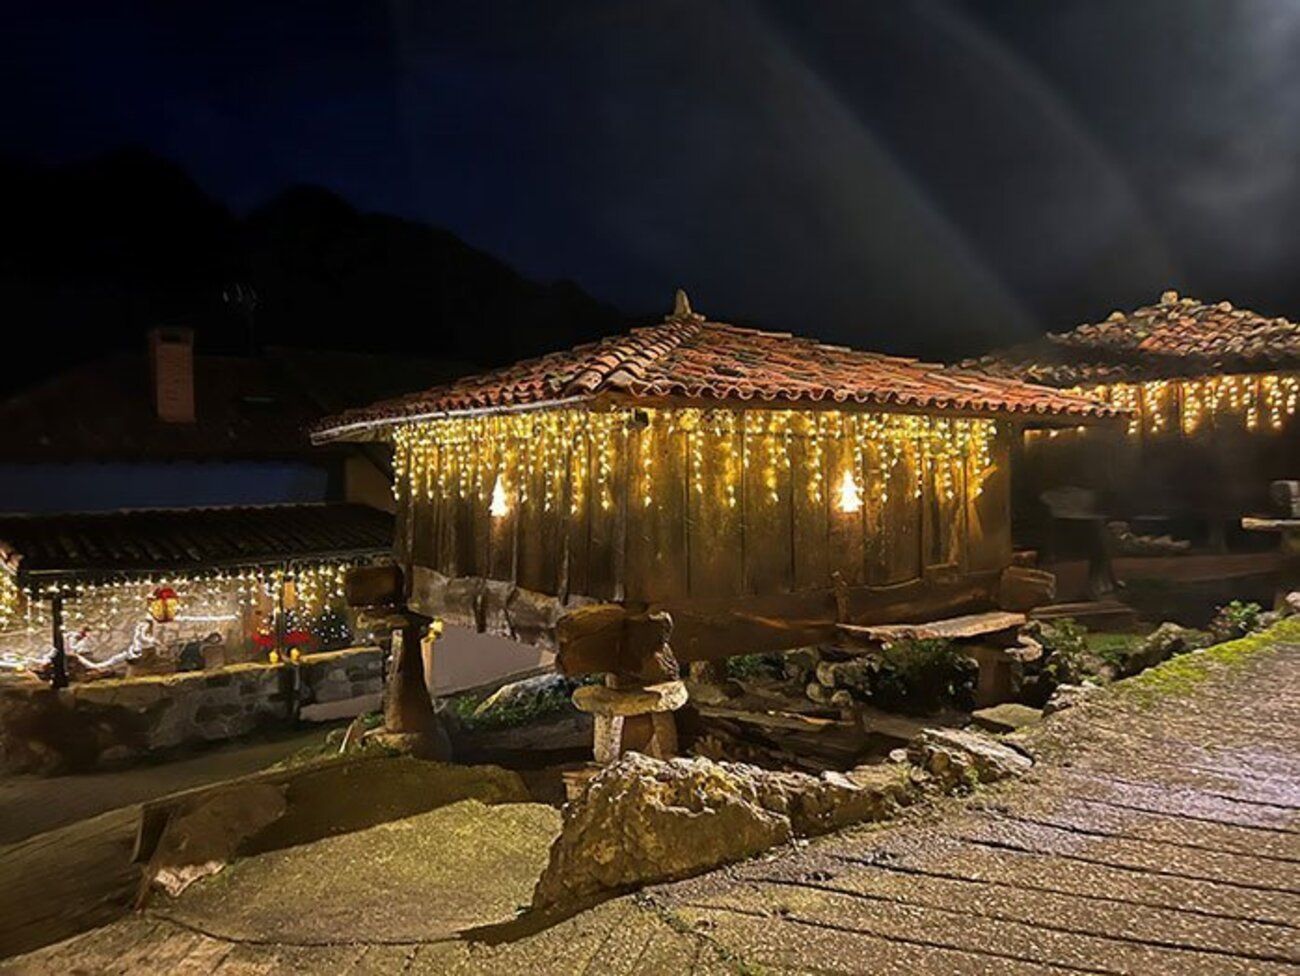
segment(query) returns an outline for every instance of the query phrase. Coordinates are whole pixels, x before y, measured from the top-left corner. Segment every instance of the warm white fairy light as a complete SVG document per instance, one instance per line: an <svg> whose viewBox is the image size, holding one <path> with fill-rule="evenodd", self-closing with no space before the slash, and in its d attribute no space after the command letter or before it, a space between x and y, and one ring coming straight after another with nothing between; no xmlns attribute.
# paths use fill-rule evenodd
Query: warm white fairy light
<svg viewBox="0 0 1300 976"><path fill-rule="evenodd" d="M838 507L843 513L854 513L860 511L862 507L862 492L855 480L852 470L846 468L843 472L837 493Z"/></svg>
<svg viewBox="0 0 1300 976"><path fill-rule="evenodd" d="M1130 413L1128 431L1131 436L1141 432L1156 435L1175 430L1187 436L1207 426L1238 426L1250 431L1281 431L1300 406L1300 376L1285 374L1241 374L1190 379L1148 381L1140 384L1115 384L1076 388L1070 391L1092 396ZM1170 421L1176 415L1176 424Z"/></svg>
<svg viewBox="0 0 1300 976"><path fill-rule="evenodd" d="M502 474L498 473L493 486L489 510L489 514L496 519L506 516L509 511L509 505L504 485Z"/></svg>
<svg viewBox="0 0 1300 976"><path fill-rule="evenodd" d="M233 623L259 607L267 607L277 617L282 594L292 594L292 606L286 608L287 628L309 630L322 644L335 644L352 638L342 611L345 605L344 584L348 567L360 564L357 560L333 560L292 565L287 572L281 567L219 569L187 574L166 573L144 574L91 582L81 581L33 582L22 587L10 574L0 573L0 637L9 642L23 638L27 645L49 642L52 625L50 602L56 596L63 600L63 632L72 633L84 626L94 630L128 612L144 613L146 600L155 588L168 587L176 591L181 606L175 623L192 626ZM11 649L0 644L0 653Z"/></svg>
<svg viewBox="0 0 1300 976"><path fill-rule="evenodd" d="M531 500L548 512L567 494L569 515L613 509L617 484L627 481L626 491L642 510L654 506L659 470L669 456L684 460L689 497L700 499L716 490L727 507L737 507L748 482L753 504L786 504L797 487L815 504L825 499L827 445L838 442L847 453L855 485L878 484L882 503L887 499L890 479L900 465L913 472L907 490L919 498L926 483L950 502L963 490L977 496L992 466L990 446L997 429L993 420L897 413L676 407L672 408L593 410L569 409L439 419L398 425L394 431L395 469L406 483L395 488L398 497L478 498L494 518L529 506L528 485L543 486L541 498ZM479 492L491 484L490 498Z"/></svg>

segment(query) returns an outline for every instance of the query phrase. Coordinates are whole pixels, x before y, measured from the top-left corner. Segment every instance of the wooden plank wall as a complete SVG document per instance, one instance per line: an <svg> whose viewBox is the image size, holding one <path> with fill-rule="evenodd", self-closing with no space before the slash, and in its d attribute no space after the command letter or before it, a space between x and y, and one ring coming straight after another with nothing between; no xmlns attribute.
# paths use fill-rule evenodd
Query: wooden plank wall
<svg viewBox="0 0 1300 976"><path fill-rule="evenodd" d="M398 545L407 547L413 561L451 577L485 576L540 593L652 604L723 601L827 589L837 571L848 586L895 587L927 577L927 549L952 549L954 559L947 573L994 571L1007 564L1010 555L1009 478L1010 429L1000 430L980 495L960 494L950 510L917 497L917 479L928 494L931 480L908 455L889 472L871 447L853 474L864 499L859 512L844 512L838 503L841 477L856 462L852 438L823 438L818 452L807 438L793 434L769 450L764 432L690 433L658 422L611 434L606 493L600 473L601 441L568 445L525 485L506 484L513 503L506 517L491 518L488 511L494 474L461 497L428 499L422 487L398 506ZM475 449L490 453L483 471L500 469L500 445L482 444ZM820 459L821 488L809 483L809 464ZM952 532L951 546L937 546L935 532ZM545 509L547 471L552 478L550 511Z"/></svg>

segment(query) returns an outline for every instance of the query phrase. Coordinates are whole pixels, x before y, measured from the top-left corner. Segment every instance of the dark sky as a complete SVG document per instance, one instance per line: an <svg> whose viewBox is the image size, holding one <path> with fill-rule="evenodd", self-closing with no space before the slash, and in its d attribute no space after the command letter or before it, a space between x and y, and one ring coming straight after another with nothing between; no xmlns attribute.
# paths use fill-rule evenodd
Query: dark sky
<svg viewBox="0 0 1300 976"><path fill-rule="evenodd" d="M1300 5L1294 0L845 0L835 3L722 0L416 3L132 2L51 3L11 3L0 51L0 152L36 160L67 161L128 144L148 147L183 165L206 190L243 212L295 182L322 183L361 207L441 224L535 278L568 278L633 314L666 311L674 286L685 285L702 311L876 348L933 353L1019 337L1154 300L1166 286L1275 313L1300 314Z"/></svg>

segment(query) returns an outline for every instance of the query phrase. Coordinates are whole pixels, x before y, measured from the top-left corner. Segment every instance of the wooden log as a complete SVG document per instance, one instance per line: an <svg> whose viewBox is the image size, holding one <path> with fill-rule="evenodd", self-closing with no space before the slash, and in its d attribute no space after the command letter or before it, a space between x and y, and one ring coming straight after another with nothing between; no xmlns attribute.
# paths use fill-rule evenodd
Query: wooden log
<svg viewBox="0 0 1300 976"><path fill-rule="evenodd" d="M565 611L558 597L516 587L508 598L505 610L508 625L513 638L521 642L555 651L555 633L557 622Z"/></svg>
<svg viewBox="0 0 1300 976"><path fill-rule="evenodd" d="M346 572L344 580L344 594L347 605L351 607L400 606L405 600L403 569L397 565L352 567Z"/></svg>

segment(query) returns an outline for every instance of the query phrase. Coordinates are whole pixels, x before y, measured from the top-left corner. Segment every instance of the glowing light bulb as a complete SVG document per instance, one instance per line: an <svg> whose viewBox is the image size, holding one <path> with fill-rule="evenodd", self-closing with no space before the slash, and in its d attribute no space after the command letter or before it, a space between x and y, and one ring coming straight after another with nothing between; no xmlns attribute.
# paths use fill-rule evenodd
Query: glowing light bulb
<svg viewBox="0 0 1300 976"><path fill-rule="evenodd" d="M489 513L491 517L498 518L506 516L509 510L509 505L504 486L502 475L498 472L492 491Z"/></svg>
<svg viewBox="0 0 1300 976"><path fill-rule="evenodd" d="M841 511L848 513L853 513L860 510L862 506L861 492L854 478L851 470L845 469L838 490L838 505Z"/></svg>

